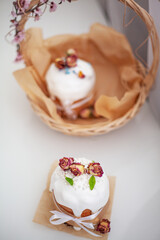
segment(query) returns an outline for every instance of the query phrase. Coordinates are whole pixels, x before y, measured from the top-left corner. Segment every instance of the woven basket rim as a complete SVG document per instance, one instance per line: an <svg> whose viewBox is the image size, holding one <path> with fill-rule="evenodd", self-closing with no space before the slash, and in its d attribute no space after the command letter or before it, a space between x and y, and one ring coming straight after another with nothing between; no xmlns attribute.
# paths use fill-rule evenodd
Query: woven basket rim
<svg viewBox="0 0 160 240"><path fill-rule="evenodd" d="M151 42L153 55L153 61L150 68L147 70L138 59L137 62L139 67L144 74L145 71L144 83L142 87L138 98L135 104L126 114L119 118L115 120L111 121L106 121L95 123L88 125L84 125L73 123L68 123L64 122L58 123L53 119L49 117L44 118L40 113L36 105L30 100L33 108L35 112L39 115L43 122L44 122L51 128L62 132L66 134L75 135L96 135L106 133L118 128L126 124L129 120L133 118L139 110L141 106L142 106L155 79L159 63L159 40L156 28L153 20L149 13L141 7L133 0L118 0L126 6L130 7L142 20L146 25ZM20 30L24 30L25 25L28 19L27 15L23 15L20 21ZM41 0L32 0L30 4L35 4Z"/></svg>

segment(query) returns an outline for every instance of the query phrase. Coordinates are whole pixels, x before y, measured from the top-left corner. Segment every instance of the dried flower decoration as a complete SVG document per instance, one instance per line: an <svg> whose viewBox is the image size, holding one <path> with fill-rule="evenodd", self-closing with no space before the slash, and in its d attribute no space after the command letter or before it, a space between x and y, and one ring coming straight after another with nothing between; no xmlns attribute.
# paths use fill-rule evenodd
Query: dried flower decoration
<svg viewBox="0 0 160 240"><path fill-rule="evenodd" d="M63 171L68 171L69 169L74 176L79 176L83 174L91 174L92 176L90 178L88 183L89 183L90 190L93 190L96 183L96 179L95 176L100 177L102 177L103 173L104 173L102 169L102 168L99 163L95 163L93 160L92 163L89 163L87 169L83 164L79 163L76 163L74 159L75 158L71 158L63 157L63 158L59 160L59 165ZM65 178L67 182L68 181L70 185L73 185L73 179L66 176Z"/></svg>
<svg viewBox="0 0 160 240"><path fill-rule="evenodd" d="M74 50L76 49L68 49L67 53L66 62L66 63L68 67L73 67L77 66L77 62L78 56L76 51Z"/></svg>
<svg viewBox="0 0 160 240"><path fill-rule="evenodd" d="M98 177L102 177L103 173L104 173L102 167L101 168L100 163L90 163L88 166L88 174L90 174Z"/></svg>
<svg viewBox="0 0 160 240"><path fill-rule="evenodd" d="M84 165L80 163L76 163L74 160L74 158L70 158L64 157L63 158L59 160L59 165L64 171L69 170L76 176L78 176L82 174L91 174L93 176L102 177L103 173L104 173L102 167L101 168L100 163L95 163L94 161L91 163L89 163L87 168L86 169Z"/></svg>
<svg viewBox="0 0 160 240"><path fill-rule="evenodd" d="M107 219L102 219L97 226L96 232L97 231L98 231L103 234L110 232L111 228L110 227L110 221Z"/></svg>
<svg viewBox="0 0 160 240"><path fill-rule="evenodd" d="M93 116L92 111L92 109L90 108L84 108L86 109L82 109L80 112L80 114L79 114L81 118L86 119L91 118Z"/></svg>
<svg viewBox="0 0 160 240"><path fill-rule="evenodd" d="M100 117L96 112L94 108L94 106L90 106L90 107L85 108L80 111L79 116L80 118L85 119L92 118L96 118Z"/></svg>
<svg viewBox="0 0 160 240"><path fill-rule="evenodd" d="M67 158L65 157L59 160L59 165L64 171L69 170L71 164L73 164L74 160L73 158Z"/></svg>
<svg viewBox="0 0 160 240"><path fill-rule="evenodd" d="M33 12L34 14L34 20L37 21L41 18L40 17L43 13L41 9L37 7Z"/></svg>
<svg viewBox="0 0 160 240"><path fill-rule="evenodd" d="M52 1L50 4L50 12L52 12L56 11L57 7L57 4Z"/></svg>
<svg viewBox="0 0 160 240"><path fill-rule="evenodd" d="M23 60L23 59L22 55L18 52L16 57L14 61L15 62L19 62Z"/></svg>
<svg viewBox="0 0 160 240"><path fill-rule="evenodd" d="M14 0L12 4L12 9L11 13L12 19L9 21L13 24L10 25L11 30L10 31L6 36L6 38L12 34L10 33L14 33L13 39L11 41L12 43L16 43L17 45L17 55L16 59L20 60L20 57L18 56L22 56L20 50L20 44L25 38L25 33L23 29L24 23L23 16L25 15L26 18L30 18L31 17L36 21L38 21L43 14L47 7L48 5L49 7L49 11L52 12L56 11L58 4L62 4L62 2L65 2L65 0L57 1L58 3L56 4L55 1L43 0L36 1L28 0ZM66 0L66 1L71 2L71 0Z"/></svg>
<svg viewBox="0 0 160 240"><path fill-rule="evenodd" d="M78 58L77 51L76 53L75 49L68 49L66 53L66 56L63 58L58 58L55 60L55 64L57 68L61 69L66 68L72 68L77 66L77 62ZM85 78L85 74L81 71L78 71L78 74L75 70L71 71L80 78L82 79ZM66 71L67 74L71 72Z"/></svg>
<svg viewBox="0 0 160 240"><path fill-rule="evenodd" d="M83 165L79 163L72 163L74 164L70 165L70 169L72 173L76 176L79 176L84 173L84 165Z"/></svg>
<svg viewBox="0 0 160 240"><path fill-rule="evenodd" d="M59 58L55 59L55 66L59 69L64 69L65 67L65 62L63 58Z"/></svg>
<svg viewBox="0 0 160 240"><path fill-rule="evenodd" d="M77 64L77 54L75 50L73 49L69 49L67 52L65 57L63 58L57 58L55 61L55 63L56 67L60 69L67 68L75 67Z"/></svg>
<svg viewBox="0 0 160 240"><path fill-rule="evenodd" d="M12 42L13 43L18 43L22 42L25 37L25 35L24 31L19 31L15 36Z"/></svg>
<svg viewBox="0 0 160 240"><path fill-rule="evenodd" d="M76 67L77 65L77 57L73 55L71 56L67 56L66 59L66 63L67 67L71 67L69 68L73 67Z"/></svg>

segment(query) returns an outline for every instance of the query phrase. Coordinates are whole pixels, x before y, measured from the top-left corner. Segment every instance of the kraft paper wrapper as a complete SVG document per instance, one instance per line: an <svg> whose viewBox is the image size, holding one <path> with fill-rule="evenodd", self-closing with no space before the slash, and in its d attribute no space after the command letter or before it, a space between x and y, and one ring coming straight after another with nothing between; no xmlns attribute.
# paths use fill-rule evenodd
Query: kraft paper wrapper
<svg viewBox="0 0 160 240"><path fill-rule="evenodd" d="M21 48L27 67L18 71L14 72L14 75L20 85L26 93L29 98L37 105L37 108L41 110L42 115L52 118L57 121L70 121L61 118L56 111L56 106L49 96L45 82L45 75L50 65L55 59L55 58L64 56L68 48L74 48L78 51L79 58L83 59L91 63L95 70L96 74L96 90L95 109L98 114L110 121L111 121L122 116L133 107L140 92L140 86L143 79L141 75L137 72L135 59L130 46L125 36L109 27L97 23L91 26L89 33L78 35L58 35L45 40L43 40L41 28L31 28L26 33L26 40L21 44ZM74 122L87 124L92 123L92 120L85 120L79 119ZM97 121L103 121L103 117L96 120ZM95 124L95 118L93 121Z"/></svg>
<svg viewBox="0 0 160 240"><path fill-rule="evenodd" d="M52 225L49 221L49 220L52 215L49 211L57 210L57 208L54 203L52 194L49 190L51 176L57 165L57 161L55 162L54 162L51 168L48 176L46 188L42 195L42 196L39 203L34 217L33 222L43 225L58 231L61 231L77 236L91 239L96 240L98 239L107 240L108 236L108 234L100 234L99 232L95 231L93 231L97 234L101 235L101 237L95 237L89 234L85 231L82 229L79 231L74 230L73 227L65 225L66 224L56 225ZM114 193L115 187L116 177L112 176L108 176L109 180L110 194L109 199L106 205L102 211L98 216L99 219L106 218L110 220L111 219L112 203L113 205ZM112 228L112 221L111 223L111 230ZM54 236L54 231L53 233L53 238Z"/></svg>

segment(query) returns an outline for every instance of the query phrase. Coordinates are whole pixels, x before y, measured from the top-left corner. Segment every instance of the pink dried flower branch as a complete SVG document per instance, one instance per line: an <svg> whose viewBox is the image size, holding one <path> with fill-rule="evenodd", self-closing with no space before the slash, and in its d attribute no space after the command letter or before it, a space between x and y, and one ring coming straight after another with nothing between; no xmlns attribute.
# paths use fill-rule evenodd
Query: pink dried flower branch
<svg viewBox="0 0 160 240"><path fill-rule="evenodd" d="M14 61L14 62L18 63L16 62L21 62L23 60L23 56L18 52L16 57Z"/></svg>
<svg viewBox="0 0 160 240"><path fill-rule="evenodd" d="M33 6L31 6L31 0L17 0L13 1L13 8L11 12L12 19L10 21L12 24L10 26L15 32L14 39L13 37L12 43L16 43L17 45L17 50L18 54L15 61L17 62L18 61L21 59L22 59L22 55L20 53L20 46L19 44L23 41L25 37L25 33L23 29L21 32L20 28L21 20L24 14L28 16L29 17L33 17L35 21L38 21L43 14L44 11L41 10L42 5L43 6L47 7L48 4L49 6L49 11L52 12L56 11L57 7L57 5L54 1L44 0L39 0L38 3ZM65 0L61 0L58 4L60 4L63 2L65 2ZM71 2L71 0L66 0L69 2Z"/></svg>
<svg viewBox="0 0 160 240"><path fill-rule="evenodd" d="M37 21L41 18L40 17L42 14L43 13L41 9L37 7L34 11L33 14L34 12L34 20Z"/></svg>
<svg viewBox="0 0 160 240"><path fill-rule="evenodd" d="M57 7L57 4L56 3L52 1L50 4L50 12L52 12L56 11Z"/></svg>
<svg viewBox="0 0 160 240"><path fill-rule="evenodd" d="M18 44L24 40L25 36L24 29L23 31L19 31L15 36L12 42L14 43L18 43Z"/></svg>

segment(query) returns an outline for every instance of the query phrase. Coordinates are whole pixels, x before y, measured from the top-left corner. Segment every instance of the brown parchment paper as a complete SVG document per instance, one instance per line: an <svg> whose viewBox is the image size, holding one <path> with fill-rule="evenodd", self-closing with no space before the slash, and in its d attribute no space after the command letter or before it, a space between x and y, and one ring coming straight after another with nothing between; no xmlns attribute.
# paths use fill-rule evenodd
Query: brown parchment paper
<svg viewBox="0 0 160 240"><path fill-rule="evenodd" d="M58 116L54 102L50 99L45 82L45 75L51 63L55 58L64 56L65 52L70 48L74 48L78 51L79 58L86 60L92 64L96 73L96 88L95 109L98 114L110 121L122 116L133 107L140 92L140 87L143 79L141 75L137 72L135 59L130 46L125 36L109 27L97 23L91 26L89 33L78 35L72 35L70 34L54 36L43 41L41 28L31 28L26 33L26 40L21 44L21 48L27 67L18 71L14 72L14 75L20 85L24 90L29 98L36 104L39 109L42 109L42 114L51 117L57 121L67 121L69 120L62 119ZM88 124L88 120L83 120L83 124ZM75 123L82 122L82 120L77 119ZM99 119L96 120L98 123Z"/></svg>
<svg viewBox="0 0 160 240"><path fill-rule="evenodd" d="M57 165L57 161L55 161L51 167L50 171L48 175L47 183L46 188L43 193L37 208L35 215L33 219L33 222L43 225L58 231L62 231L73 235L91 239L98 239L107 240L108 236L108 234L100 234L98 231L94 232L101 235L101 237L95 237L89 234L82 229L79 231L74 230L72 226L66 226L65 224L57 225L53 225L49 222L49 218L53 215L49 212L53 210L57 210L57 209L53 200L53 197L51 192L49 192L49 189L51 176ZM116 177L112 176L108 176L109 180L110 194L109 199L106 205L98 217L101 219L104 218L111 219L112 203L113 205L114 193L115 187ZM111 230L112 228L112 222L111 224Z"/></svg>

